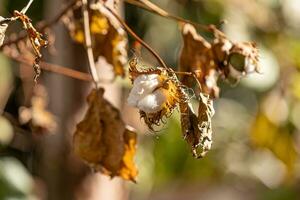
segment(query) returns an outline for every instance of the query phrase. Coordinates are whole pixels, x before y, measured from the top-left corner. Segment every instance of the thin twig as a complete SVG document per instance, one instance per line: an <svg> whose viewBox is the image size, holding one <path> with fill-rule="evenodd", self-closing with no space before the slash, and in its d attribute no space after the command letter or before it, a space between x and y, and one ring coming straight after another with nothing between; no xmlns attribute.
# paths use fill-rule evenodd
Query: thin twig
<svg viewBox="0 0 300 200"><path fill-rule="evenodd" d="M165 63L160 56L156 53L154 49L153 49L144 41L127 25L125 21L118 16L114 11L105 5L104 5L106 9L108 9L115 17L121 24L128 33L133 37L142 45L150 52L151 52L156 59L157 59L161 66L168 70L170 70L169 69Z"/></svg>
<svg viewBox="0 0 300 200"><path fill-rule="evenodd" d="M200 28L206 31L213 31L212 26L214 25L205 25L194 22L171 14L161 8L148 0L124 0L124 2L128 3L143 9L166 18L172 19L178 22L188 23Z"/></svg>
<svg viewBox="0 0 300 200"><path fill-rule="evenodd" d="M51 72L69 77L80 80L89 82L93 80L90 74L82 72L65 67L55 64L45 62L41 62L40 65L40 67L44 70ZM6 56L29 67L33 67L32 66L33 59L29 59L24 57L25 56L15 56L5 53Z"/></svg>
<svg viewBox="0 0 300 200"><path fill-rule="evenodd" d="M38 23L37 29L38 31L42 31L49 27L50 27L56 24L66 13L68 11L76 5L79 0L74 0L69 3L69 4L64 7L58 15L48 22L44 23ZM0 50L4 48L6 46L13 44L15 44L24 39L27 37L26 31L22 31L17 38L10 39L3 43L3 44L0 48ZM9 19L11 22L11 18L6 18Z"/></svg>
<svg viewBox="0 0 300 200"><path fill-rule="evenodd" d="M29 0L28 4L24 7L21 11L22 14L26 14L27 11L33 2L33 0Z"/></svg>
<svg viewBox="0 0 300 200"><path fill-rule="evenodd" d="M91 36L90 27L89 16L87 0L82 0L82 9L84 25L84 31L86 48L88 57L89 67L90 71L96 86L97 88L99 85L100 79L98 75L94 60L94 56L92 46Z"/></svg>
<svg viewBox="0 0 300 200"><path fill-rule="evenodd" d="M72 78L83 81L92 82L93 80L92 76L90 74L83 72L78 71L67 67L51 63L41 61L40 63L40 67L44 70L54 73L58 74ZM12 59L29 67L33 67L32 66L33 59L29 59L24 56L21 55L15 56L12 54L5 52L4 51L4 55ZM193 73L191 72L180 72L174 71L175 74L186 76L193 76ZM110 80L105 80L101 79L100 82L103 83L109 83L112 81Z"/></svg>
<svg viewBox="0 0 300 200"><path fill-rule="evenodd" d="M193 73L191 72L184 72L178 71L174 71L174 73L178 75L189 76L193 76Z"/></svg>

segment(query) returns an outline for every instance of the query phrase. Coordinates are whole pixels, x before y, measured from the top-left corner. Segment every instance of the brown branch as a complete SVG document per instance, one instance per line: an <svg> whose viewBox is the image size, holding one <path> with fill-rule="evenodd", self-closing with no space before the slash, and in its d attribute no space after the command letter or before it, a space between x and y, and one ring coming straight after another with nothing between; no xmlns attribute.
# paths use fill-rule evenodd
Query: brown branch
<svg viewBox="0 0 300 200"><path fill-rule="evenodd" d="M99 85L100 80L97 72L94 60L94 56L92 46L91 34L90 29L89 14L88 9L88 5L87 0L82 0L82 10L84 25L84 34L86 49L88 57L89 67L91 74L95 83L96 87L96 89Z"/></svg>
<svg viewBox="0 0 300 200"><path fill-rule="evenodd" d="M44 22L38 23L37 29L38 31L42 31L49 27L53 26L54 25L65 15L67 11L74 7L78 2L80 0L73 0L67 5L66 5L58 15L48 22ZM22 40L26 38L27 34L26 35L26 31L22 31L17 38L10 39L3 43L3 44L0 48L0 50L4 48L3 47L13 44L15 44Z"/></svg>
<svg viewBox="0 0 300 200"><path fill-rule="evenodd" d="M121 24L126 31L134 38L143 46L157 59L161 66L168 70L169 72L169 69L165 63L160 56L156 53L154 49L153 49L131 29L121 17L120 17L111 9L105 5L104 5L106 9L108 9L115 17Z"/></svg>
<svg viewBox="0 0 300 200"><path fill-rule="evenodd" d="M48 71L62 75L76 79L89 82L93 80L91 76L87 73L82 72L65 67L55 64L53 64L45 62L41 62L40 65L41 68L47 71ZM18 55L20 56L14 56L6 54L4 54L8 57L29 67L33 67L32 66L33 59L29 59L24 57L25 56Z"/></svg>
<svg viewBox="0 0 300 200"><path fill-rule="evenodd" d="M40 62L40 67L44 70L54 73L58 74L72 78L83 81L91 82L93 79L91 75L87 73L71 69L67 67L51 63L44 62ZM29 67L33 67L32 66L33 59L30 59L24 57L26 56L17 55L19 56L14 56L10 54L6 53L4 53L4 55L12 59ZM193 73L194 72L182 72L174 71L174 73L178 75L189 76L194 76ZM112 81L110 80L102 80L101 78L100 82L103 83L109 83Z"/></svg>

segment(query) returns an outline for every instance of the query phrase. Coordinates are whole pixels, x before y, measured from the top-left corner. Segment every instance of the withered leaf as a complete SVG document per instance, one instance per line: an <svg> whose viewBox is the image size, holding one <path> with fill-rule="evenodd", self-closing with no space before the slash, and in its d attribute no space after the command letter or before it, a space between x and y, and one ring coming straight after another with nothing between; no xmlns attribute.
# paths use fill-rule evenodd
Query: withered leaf
<svg viewBox="0 0 300 200"><path fill-rule="evenodd" d="M1 21L5 20L6 19L1 16L0 17L0 48L2 45L5 37L5 33L8 26L8 24Z"/></svg>
<svg viewBox="0 0 300 200"><path fill-rule="evenodd" d="M34 130L37 130L34 132L41 133L49 133L54 131L57 125L55 120L55 116L47 110L47 103L48 105L47 94L45 88L41 85L37 85L34 89L34 94L32 98L31 99L31 107L29 108L24 107L20 107L19 112L19 120L21 124L25 124L30 122Z"/></svg>
<svg viewBox="0 0 300 200"><path fill-rule="evenodd" d="M113 67L115 75L125 76L125 72L124 67L127 62L127 34L122 28L121 24L115 18L101 3L97 3L90 6L90 25L92 40L92 47L94 54L96 63L100 57L104 57L109 64ZM84 35L83 24L82 19L81 8L68 13L68 16L64 17L64 21L70 32L71 36L73 40L79 43L84 44Z"/></svg>
<svg viewBox="0 0 300 200"><path fill-rule="evenodd" d="M204 94L200 93L199 105L198 112L198 117L194 112L191 105L188 103L180 103L181 121L181 125L184 138L191 146L192 152L195 158L202 158L210 150L212 142L212 130L211 119L214 114L214 110L212 102L209 97Z"/></svg>
<svg viewBox="0 0 300 200"><path fill-rule="evenodd" d="M137 176L137 170L134 164L133 159L136 149L136 133L125 126L125 125L121 118L119 111L103 98L104 89L100 88L98 90L94 89L92 90L87 99L89 106L84 118L77 126L73 139L74 152L83 160L96 171L100 171L103 173L112 177L119 176L126 180L130 180L135 181L135 177Z"/></svg>
<svg viewBox="0 0 300 200"><path fill-rule="evenodd" d="M28 16L21 12L15 10L14 13L14 17L17 17L23 23L23 27L26 31L29 38L35 54L35 60L33 64L33 68L35 72L34 82L35 81L36 82L38 77L39 77L41 72L39 64L41 57L42 59L41 48L48 46L48 42L41 33L37 31L33 25L32 26L31 20Z"/></svg>
<svg viewBox="0 0 300 200"><path fill-rule="evenodd" d="M201 84L202 89L205 93L209 94L213 97L217 97L219 93L219 89L217 85L218 73L216 64L214 60L213 53L211 49L211 44L208 42L201 36L197 33L195 28L190 24L184 24L182 27L182 33L184 45L183 46L179 57L179 70L186 72L193 72L196 74L197 78ZM187 76L183 76L181 80L183 84L187 85L189 87L193 87L192 78Z"/></svg>
<svg viewBox="0 0 300 200"><path fill-rule="evenodd" d="M229 40L224 33L213 26L210 27L215 38L212 43L208 42L196 32L196 29L190 24L184 24L182 27L182 33L184 44L180 55L180 59L179 63L180 67L180 71L193 72L196 76L201 85L202 92L208 94L213 98L218 97L219 93L219 89L217 85L217 82L220 76L225 78L230 83L237 83L241 77L255 71L258 72L258 51L256 45L250 42L243 42L235 43ZM193 87L192 77L185 76L180 80L189 87Z"/></svg>

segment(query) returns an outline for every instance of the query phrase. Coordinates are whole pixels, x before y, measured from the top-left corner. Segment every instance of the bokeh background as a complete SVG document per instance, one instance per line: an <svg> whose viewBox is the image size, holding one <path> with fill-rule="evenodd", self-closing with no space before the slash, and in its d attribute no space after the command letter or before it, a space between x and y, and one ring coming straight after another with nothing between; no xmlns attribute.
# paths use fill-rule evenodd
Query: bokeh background
<svg viewBox="0 0 300 200"><path fill-rule="evenodd" d="M216 113L213 119L213 148L205 158L198 160L194 159L181 135L179 116L177 110L158 133L150 133L143 124L136 109L126 106L126 100L130 87L129 80L117 80L113 86L107 86L107 95L123 112L125 121L138 129L139 135L138 149L136 159L140 173L136 184L124 182L116 178L111 180L98 174L94 174L78 159L73 154L71 149L72 135L75 125L83 116L85 109L85 97L89 90L90 84L44 71L40 81L47 90L49 98L49 109L56 117L58 126L55 134L45 135L31 134L26 126L16 128L19 106L29 105L33 86L31 68L19 64L0 54L0 109L2 113L0 120L0 199L82 199L179 200L183 199L196 200L200 199L211 200L237 200L241 199L286 200L300 199L300 165L299 161L300 137L300 0L152 0L157 4L169 12L187 19L204 24L217 24L232 41L256 41L260 50L260 58L261 74L252 74L245 78L237 85L233 87L222 81L218 82L221 88L221 98L214 101ZM177 22L160 17L131 5L124 4L120 11L133 30L159 52L163 59L171 66L176 68L182 41ZM60 23L51 30L56 39L50 52L46 52L45 60L78 70L87 72L87 65L84 48L71 41L66 28ZM27 13L33 19L33 23L53 18L66 1L60 0L36 0ZM28 1L22 0L0 0L0 16L10 16L14 9L20 10ZM139 59L146 64L157 65L156 61L144 50ZM199 28L200 34L210 40L212 36ZM11 28L8 32L12 33L19 29Z"/></svg>

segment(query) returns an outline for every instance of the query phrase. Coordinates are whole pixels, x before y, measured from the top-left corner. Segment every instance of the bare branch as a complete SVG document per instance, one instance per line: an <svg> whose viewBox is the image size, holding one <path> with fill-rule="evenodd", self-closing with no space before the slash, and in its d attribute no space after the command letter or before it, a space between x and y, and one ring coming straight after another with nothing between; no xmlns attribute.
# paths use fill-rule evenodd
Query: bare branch
<svg viewBox="0 0 300 200"><path fill-rule="evenodd" d="M161 57L144 41L127 25L125 21L118 16L113 10L108 7L104 5L115 17L121 24L126 31L133 37L142 45L157 59L161 66L168 70L170 70L169 69Z"/></svg>
<svg viewBox="0 0 300 200"><path fill-rule="evenodd" d="M74 7L80 1L78 0L73 0L67 5L66 5L58 15L48 22L44 23L39 23L42 25L38 25L37 28L38 31L42 31L49 27L50 27L56 24L66 13L68 11ZM26 38L27 34L26 35L26 31L22 31L17 38L10 39L3 43L4 44L0 47L0 51L3 47L13 44L15 44L22 40ZM12 21L13 18L8 18L4 19L7 20Z"/></svg>
<svg viewBox="0 0 300 200"><path fill-rule="evenodd" d="M96 85L97 88L98 86L100 81L96 68L94 60L94 56L92 46L91 36L90 27L89 17L87 0L82 0L82 9L84 24L84 31L86 48L88 57L89 67L91 74Z"/></svg>
<svg viewBox="0 0 300 200"><path fill-rule="evenodd" d="M207 31L213 31L211 27L212 25L205 25L193 22L194 21L187 20L183 18L173 15L164 10L155 4L151 2L148 0L124 0L125 2L136 6L148 11L166 18L172 19L178 22L188 23L200 28Z"/></svg>
<svg viewBox="0 0 300 200"><path fill-rule="evenodd" d="M29 0L28 4L24 7L21 11L22 14L26 14L27 11L33 2L33 0Z"/></svg>
<svg viewBox="0 0 300 200"><path fill-rule="evenodd" d="M82 72L65 67L55 64L44 62L41 61L40 63L40 67L44 70L62 75L76 79L89 82L93 80L91 76L87 73ZM24 56L20 55L13 56L15 55L5 52L4 53L5 55L10 58L25 65L29 67L33 67L32 66L33 59L29 59Z"/></svg>

